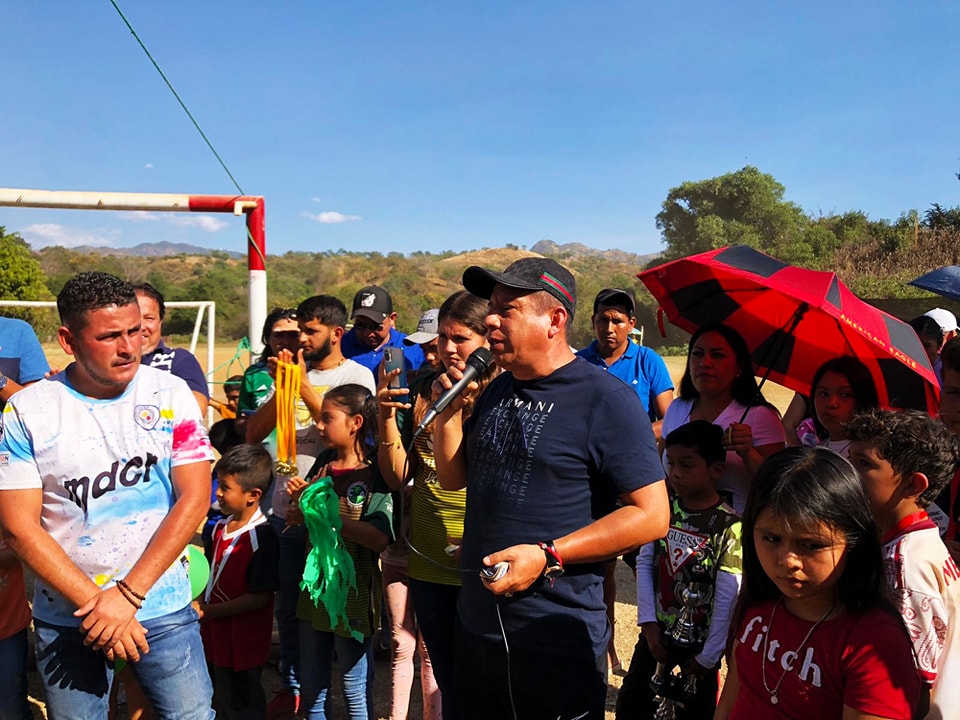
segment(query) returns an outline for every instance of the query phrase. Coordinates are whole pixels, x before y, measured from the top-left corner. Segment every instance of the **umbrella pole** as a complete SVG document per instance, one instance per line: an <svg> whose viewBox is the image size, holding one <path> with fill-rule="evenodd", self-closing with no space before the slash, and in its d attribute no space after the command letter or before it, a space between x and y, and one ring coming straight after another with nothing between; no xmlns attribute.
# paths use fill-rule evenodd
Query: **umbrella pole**
<svg viewBox="0 0 960 720"><path fill-rule="evenodd" d="M802 303L797 309L793 315L787 322L782 329L784 334L776 346L776 351L772 346L767 352L761 362L766 368L758 383L756 396L753 403L746 408L739 422L742 424L751 408L756 405L762 404L762 388L769 376L772 366L772 362L767 362L768 356L772 355L774 360L778 357L783 348L783 337L791 334L795 331L810 306L806 303Z"/></svg>

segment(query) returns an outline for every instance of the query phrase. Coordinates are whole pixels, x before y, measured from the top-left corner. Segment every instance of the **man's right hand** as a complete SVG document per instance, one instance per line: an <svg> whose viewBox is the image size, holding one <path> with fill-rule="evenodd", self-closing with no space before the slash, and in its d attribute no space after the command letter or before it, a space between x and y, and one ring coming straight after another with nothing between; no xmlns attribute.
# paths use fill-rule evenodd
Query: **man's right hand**
<svg viewBox="0 0 960 720"><path fill-rule="evenodd" d="M309 371L309 367L304 359L302 349L297 350L296 354L289 350L285 349L280 349L275 357L269 357L267 360L267 371L272 378L276 379L276 373L278 364L282 362L289 364L297 364L305 378Z"/></svg>
<svg viewBox="0 0 960 720"><path fill-rule="evenodd" d="M135 661L139 659L139 651L146 653L149 649L144 628L135 618L137 608L125 598L117 587L113 586L97 593L73 614L77 617L83 617L79 630L85 635L84 644L98 651L105 650L109 660L111 654L118 659L130 659Z"/></svg>
<svg viewBox="0 0 960 720"><path fill-rule="evenodd" d="M146 629L135 620L128 628L128 633L124 634L111 648L104 650L104 654L109 661L122 660L133 662L138 662L142 654L149 653L149 647L146 638Z"/></svg>

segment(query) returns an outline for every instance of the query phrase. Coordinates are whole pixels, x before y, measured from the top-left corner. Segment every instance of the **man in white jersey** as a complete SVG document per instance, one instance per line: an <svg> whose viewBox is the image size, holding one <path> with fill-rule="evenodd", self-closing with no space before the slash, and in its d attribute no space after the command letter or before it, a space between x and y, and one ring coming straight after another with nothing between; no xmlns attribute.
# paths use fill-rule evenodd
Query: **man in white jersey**
<svg viewBox="0 0 960 720"><path fill-rule="evenodd" d="M34 600L37 664L46 692L49 718L105 718L115 659L129 664L160 718L212 718L211 692L196 615L191 605L188 569L183 550L205 515L209 503L211 451L196 402L183 379L140 364L142 342L140 313L133 287L112 275L91 271L71 278L58 296L60 346L76 359L66 370L22 390L5 406L0 427L0 526L14 550L37 575Z"/></svg>

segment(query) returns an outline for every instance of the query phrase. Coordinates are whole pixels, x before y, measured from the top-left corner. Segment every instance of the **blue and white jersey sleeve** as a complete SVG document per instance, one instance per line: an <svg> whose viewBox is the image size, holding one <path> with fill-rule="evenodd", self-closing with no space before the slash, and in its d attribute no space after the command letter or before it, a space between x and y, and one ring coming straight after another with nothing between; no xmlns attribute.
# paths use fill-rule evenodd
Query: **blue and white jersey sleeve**
<svg viewBox="0 0 960 720"><path fill-rule="evenodd" d="M42 478L32 452L32 437L24 425L15 405L12 401L6 405L0 418L0 490L35 489L42 489Z"/></svg>

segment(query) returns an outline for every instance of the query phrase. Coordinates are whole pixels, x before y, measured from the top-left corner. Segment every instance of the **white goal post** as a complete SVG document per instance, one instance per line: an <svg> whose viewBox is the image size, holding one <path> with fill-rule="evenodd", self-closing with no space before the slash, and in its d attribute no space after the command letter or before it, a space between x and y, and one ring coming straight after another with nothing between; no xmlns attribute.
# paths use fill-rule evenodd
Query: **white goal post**
<svg viewBox="0 0 960 720"><path fill-rule="evenodd" d="M212 398L214 390L215 355L216 305L214 301L169 301L164 303L166 309L183 309L196 308L197 312L192 333L189 351L196 356L201 331L206 318L206 377L208 393ZM56 302L50 301L36 301L4 300L0 299L0 307L52 308L56 312ZM207 412L207 421L208 425L212 424L214 411L211 405Z"/></svg>

